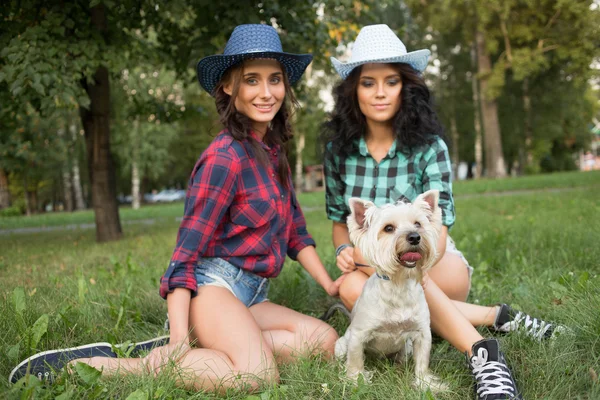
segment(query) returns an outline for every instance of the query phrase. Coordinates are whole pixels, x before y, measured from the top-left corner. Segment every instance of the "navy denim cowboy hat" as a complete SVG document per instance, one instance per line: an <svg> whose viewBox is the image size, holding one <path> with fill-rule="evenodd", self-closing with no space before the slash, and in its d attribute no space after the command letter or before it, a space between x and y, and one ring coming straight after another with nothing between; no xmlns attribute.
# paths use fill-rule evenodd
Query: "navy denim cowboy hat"
<svg viewBox="0 0 600 400"><path fill-rule="evenodd" d="M258 24L237 25L227 43L223 54L208 56L200 60L197 65L197 73L200 84L207 92L214 96L214 90L226 70L246 59L254 59L263 58L274 59L280 62L285 70L290 84L297 82L301 77L306 68L312 60L312 54L293 54L283 52L281 42L277 31L271 26Z"/></svg>

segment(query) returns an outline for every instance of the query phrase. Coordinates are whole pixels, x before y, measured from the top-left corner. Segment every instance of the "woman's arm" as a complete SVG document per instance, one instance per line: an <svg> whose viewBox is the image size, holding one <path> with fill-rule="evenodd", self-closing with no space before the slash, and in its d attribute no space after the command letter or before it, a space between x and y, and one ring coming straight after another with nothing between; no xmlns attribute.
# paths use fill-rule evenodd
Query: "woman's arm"
<svg viewBox="0 0 600 400"><path fill-rule="evenodd" d="M339 287L346 275L343 275L335 281L332 280L320 259L314 247L312 246L306 246L297 254L297 260L302 266L321 287L331 296L337 296L339 291Z"/></svg>
<svg viewBox="0 0 600 400"><path fill-rule="evenodd" d="M350 246L342 250L336 258L338 268L345 273L350 272L359 268L361 271L370 276L374 273L374 269L371 267L363 267L368 264L361 254L359 249ZM347 225L339 222L333 222L332 234L333 238L333 242L336 249L343 244L349 244L350 242L349 234Z"/></svg>
<svg viewBox="0 0 600 400"><path fill-rule="evenodd" d="M168 314L169 316L170 343L174 343L183 342L189 344L189 310L191 298L191 294L190 290L183 288L177 288L167 295Z"/></svg>

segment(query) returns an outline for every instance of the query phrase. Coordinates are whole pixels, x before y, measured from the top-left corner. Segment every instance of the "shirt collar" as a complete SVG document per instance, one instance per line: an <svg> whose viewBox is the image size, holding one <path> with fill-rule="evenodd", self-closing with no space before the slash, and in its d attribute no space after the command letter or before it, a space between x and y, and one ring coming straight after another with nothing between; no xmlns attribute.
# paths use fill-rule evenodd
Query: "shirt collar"
<svg viewBox="0 0 600 400"><path fill-rule="evenodd" d="M361 156L365 157L371 154L369 154L368 150L364 136L361 136L359 142L359 151L361 155ZM391 159L395 157L396 155L397 141L395 140L390 147L389 151L388 149L387 157Z"/></svg>

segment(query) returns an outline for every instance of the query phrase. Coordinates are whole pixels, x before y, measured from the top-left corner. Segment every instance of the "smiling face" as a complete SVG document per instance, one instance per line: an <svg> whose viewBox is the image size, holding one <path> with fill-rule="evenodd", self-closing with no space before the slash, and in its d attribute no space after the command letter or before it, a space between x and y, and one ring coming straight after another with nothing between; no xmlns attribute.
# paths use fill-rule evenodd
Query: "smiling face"
<svg viewBox="0 0 600 400"><path fill-rule="evenodd" d="M402 80L399 71L391 64L385 64L371 63L362 66L357 88L357 96L360 109L365 117L368 124L391 124L401 105L401 100L400 95L402 87Z"/></svg>
<svg viewBox="0 0 600 400"><path fill-rule="evenodd" d="M237 111L247 116L252 122L253 129L260 135L265 133L270 123L280 109L285 98L286 90L282 67L278 61L270 59L253 59L244 62L240 76L239 88L235 97L235 107ZM235 84L232 80L222 87L224 92L231 96L233 92Z"/></svg>

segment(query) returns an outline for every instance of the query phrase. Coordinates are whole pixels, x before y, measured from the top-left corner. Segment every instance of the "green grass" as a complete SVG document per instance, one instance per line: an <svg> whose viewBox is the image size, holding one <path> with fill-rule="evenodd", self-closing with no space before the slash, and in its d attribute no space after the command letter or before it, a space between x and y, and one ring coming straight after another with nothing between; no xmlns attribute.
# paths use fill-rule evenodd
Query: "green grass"
<svg viewBox="0 0 600 400"><path fill-rule="evenodd" d="M148 399L211 398L216 396L189 392L176 388L168 374L157 378L128 376L87 382L78 377L70 377L61 384L50 388L32 387L20 392L6 384L6 377L18 361L38 351L99 341L143 340L160 335L167 304L158 296L158 281L166 267L174 245L178 225L174 218L166 217L169 206L156 207L164 218L153 225L133 224L126 226L124 239L118 242L95 244L94 229L0 236L0 398L53 398L66 392L65 398L126 398L132 393ZM592 185L558 193L542 192L505 196L456 198L458 220L451 234L475 269L470 301L482 304L508 302L534 315L568 324L574 331L574 339L561 338L554 343L538 343L518 335L498 336L526 399L600 399L600 384L594 383L592 371L600 372L600 281L598 277L600 253L600 187ZM354 386L341 379L342 369L335 363L313 358L282 368L280 385L253 399L424 399L431 398L411 388L412 364L405 368L393 366L386 362L369 360L367 368L378 371L372 384ZM281 275L273 281L269 299L311 315L319 315L332 302L295 262L288 262ZM443 341L435 340L430 367L451 386L451 391L434 397L440 399L472 399L472 381L463 355ZM317 250L332 274L337 274L331 242L331 223L324 218L322 193L301 196L301 202L306 206L313 202L306 213L309 229L318 244ZM331 322L341 334L348 324L343 318L337 317ZM570 181L586 181L578 175L563 175ZM246 399L247 394L231 392L229 398ZM485 337L493 335L485 329L480 330Z"/></svg>
<svg viewBox="0 0 600 400"><path fill-rule="evenodd" d="M561 189L593 186L600 187L600 171L581 172L578 171L574 172L565 172L549 174L533 175L515 178L493 179L484 179L454 182L453 191L455 196L467 195L494 192L519 191L526 190Z"/></svg>

